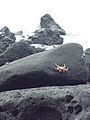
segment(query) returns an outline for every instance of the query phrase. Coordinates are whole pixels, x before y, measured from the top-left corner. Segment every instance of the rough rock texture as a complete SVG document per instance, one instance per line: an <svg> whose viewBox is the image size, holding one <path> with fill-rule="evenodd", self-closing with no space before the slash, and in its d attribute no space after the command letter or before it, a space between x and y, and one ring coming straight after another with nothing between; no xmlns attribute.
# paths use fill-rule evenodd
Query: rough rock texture
<svg viewBox="0 0 90 120"><path fill-rule="evenodd" d="M0 53L3 53L10 44L14 43L16 38L15 37L14 33L10 32L9 28L6 26L4 27L0 30Z"/></svg>
<svg viewBox="0 0 90 120"><path fill-rule="evenodd" d="M15 42L15 38L14 33L10 32L9 28L7 26L3 27L0 31L0 33L1 31L4 37L6 36L12 39L9 40L10 44L11 43Z"/></svg>
<svg viewBox="0 0 90 120"><path fill-rule="evenodd" d="M53 19L49 14L45 14L45 15L41 17L41 21L40 22L41 28L49 28L53 31L58 31L61 35L65 35L66 34L65 30L62 29Z"/></svg>
<svg viewBox="0 0 90 120"><path fill-rule="evenodd" d="M53 19L49 14L45 14L45 15L41 17L41 19L40 23L41 27L40 30L35 31L35 35L29 36L29 39L31 39L31 42L29 42L33 44L37 44L52 45L56 45L64 43L63 42L63 38L59 35L65 35L66 33Z"/></svg>
<svg viewBox="0 0 90 120"><path fill-rule="evenodd" d="M4 52L6 50L7 46L8 45L3 42L0 42L0 54Z"/></svg>
<svg viewBox="0 0 90 120"><path fill-rule="evenodd" d="M18 90L14 90L0 93L0 120L90 120L90 85L80 85L78 86L70 86L64 87L66 86L60 87L47 87L30 89Z"/></svg>
<svg viewBox="0 0 90 120"><path fill-rule="evenodd" d="M58 45L63 43L63 38L61 37L60 36L59 32L55 31L52 31L52 30L48 28L43 28L45 29L41 29L35 33L35 35L29 37L29 39L31 39L30 43L34 44L38 44L51 45Z"/></svg>
<svg viewBox="0 0 90 120"><path fill-rule="evenodd" d="M0 55L0 66L4 65L6 62L11 62L21 58L25 57L29 55L43 51L43 49L37 49L39 48L36 49L35 47L31 46L27 43L23 42L17 42L15 43L14 43L7 48L7 50Z"/></svg>
<svg viewBox="0 0 90 120"><path fill-rule="evenodd" d="M84 51L83 56L84 58L87 66L88 76L88 82L90 82L90 48L88 48Z"/></svg>
<svg viewBox="0 0 90 120"><path fill-rule="evenodd" d="M83 58L82 57L83 50L81 46L79 44L73 43L67 43L69 44L64 44L58 47L51 50L35 54L21 59L4 66L0 67L0 91L12 89L23 88L36 87L45 86L49 86L58 85L56 86L63 85L74 85L79 84L86 83L87 79L87 74L86 65ZM61 65L66 64L69 68L69 70L65 73L60 73L54 69L54 63L58 63L56 64Z"/></svg>

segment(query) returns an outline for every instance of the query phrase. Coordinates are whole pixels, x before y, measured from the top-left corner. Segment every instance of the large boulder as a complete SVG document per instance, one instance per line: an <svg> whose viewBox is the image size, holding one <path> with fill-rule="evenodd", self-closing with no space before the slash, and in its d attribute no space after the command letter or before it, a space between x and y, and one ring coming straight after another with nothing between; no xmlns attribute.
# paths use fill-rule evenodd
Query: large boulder
<svg viewBox="0 0 90 120"><path fill-rule="evenodd" d="M16 90L9 91L3 92L0 93L0 120L90 120L90 85L80 85L78 86L74 86L56 87L52 87L36 88L32 89Z"/></svg>
<svg viewBox="0 0 90 120"><path fill-rule="evenodd" d="M54 20L49 14L45 14L45 15L41 17L41 21L40 22L41 28L49 28L53 31L57 31L62 35L66 35L65 29L64 31Z"/></svg>
<svg viewBox="0 0 90 120"><path fill-rule="evenodd" d="M81 46L79 44L73 43L67 43L69 44L64 44L55 48L51 50L35 54L18 60L0 67L0 91L12 89L36 87L45 86L50 86L57 85L55 86L64 85L74 85L79 84L86 83L87 79L87 74L86 65L83 58L82 57L83 50ZM68 68L69 66L69 70L66 72L60 73L59 71L55 70L53 66L54 66L55 63L62 66L65 63Z"/></svg>
<svg viewBox="0 0 90 120"><path fill-rule="evenodd" d="M7 26L3 27L0 31L0 54L4 52L10 44L14 43L16 39L14 33L11 32Z"/></svg>
<svg viewBox="0 0 90 120"><path fill-rule="evenodd" d="M52 30L48 28L43 28L45 29L41 29L36 32L35 35L29 37L29 39L31 39L30 43L33 44L38 44L51 45L58 45L63 43L63 38L59 36L61 35L56 31L52 31Z"/></svg>
<svg viewBox="0 0 90 120"><path fill-rule="evenodd" d="M30 46L28 43L24 42L17 42L13 43L11 46L10 44L8 48L7 46L7 50L1 54L0 55L0 66L4 65L5 63L15 61L16 60L27 56L33 54L40 52L41 52L45 49L38 49L37 47L37 50L34 46Z"/></svg>

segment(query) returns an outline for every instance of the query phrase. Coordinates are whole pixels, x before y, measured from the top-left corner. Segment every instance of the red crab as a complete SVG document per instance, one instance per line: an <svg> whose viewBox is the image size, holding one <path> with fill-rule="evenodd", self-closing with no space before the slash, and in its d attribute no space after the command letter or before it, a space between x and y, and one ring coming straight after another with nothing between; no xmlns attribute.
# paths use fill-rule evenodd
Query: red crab
<svg viewBox="0 0 90 120"><path fill-rule="evenodd" d="M53 66L55 70L61 73L63 73L67 72L69 68L64 64L63 66L59 66L59 65L55 63L55 65Z"/></svg>

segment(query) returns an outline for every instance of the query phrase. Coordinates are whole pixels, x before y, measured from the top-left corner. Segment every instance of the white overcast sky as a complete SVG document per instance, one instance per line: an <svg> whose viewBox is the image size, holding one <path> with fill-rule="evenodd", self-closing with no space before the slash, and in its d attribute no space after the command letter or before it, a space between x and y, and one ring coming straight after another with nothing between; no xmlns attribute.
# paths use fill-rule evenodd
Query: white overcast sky
<svg viewBox="0 0 90 120"><path fill-rule="evenodd" d="M47 13L51 15L56 22L68 33L81 34L88 35L89 38L90 26L90 0L0 0L0 28L4 27L2 26L7 26L9 27L11 31L17 31L21 30L29 32L32 32L37 29L38 26L40 22L40 17Z"/></svg>

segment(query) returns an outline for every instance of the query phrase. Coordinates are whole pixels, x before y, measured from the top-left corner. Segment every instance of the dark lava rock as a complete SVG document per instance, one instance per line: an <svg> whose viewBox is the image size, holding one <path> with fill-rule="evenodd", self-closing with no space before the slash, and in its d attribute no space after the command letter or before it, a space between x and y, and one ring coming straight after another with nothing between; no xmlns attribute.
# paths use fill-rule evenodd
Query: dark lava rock
<svg viewBox="0 0 90 120"><path fill-rule="evenodd" d="M44 49L36 49L35 47L31 46L27 43L23 42L17 42L15 43L14 43L7 48L7 50L0 55L0 66L4 65L6 62L11 62L16 60L27 56L33 54L40 52L44 51L42 50Z"/></svg>
<svg viewBox="0 0 90 120"><path fill-rule="evenodd" d="M52 45L58 45L63 43L63 38L59 35L66 35L66 33L53 19L49 14L45 14L45 15L41 17L41 19L40 24L41 26L40 30L36 30L34 33L36 34L32 36L28 36L30 37L27 39L31 39L30 43L33 44L37 44Z"/></svg>
<svg viewBox="0 0 90 120"><path fill-rule="evenodd" d="M3 42L0 42L0 54L4 52L6 50L7 46L7 44Z"/></svg>
<svg viewBox="0 0 90 120"><path fill-rule="evenodd" d="M49 14L45 14L45 15L41 17L41 21L40 22L41 28L49 28L53 31L58 31L60 35L66 35L66 32L57 24Z"/></svg>
<svg viewBox="0 0 90 120"><path fill-rule="evenodd" d="M0 31L0 54L4 52L9 45L15 42L16 39L14 33L10 32L9 28L7 26L3 27Z"/></svg>
<svg viewBox="0 0 90 120"><path fill-rule="evenodd" d="M6 26L4 27L0 30L0 32L3 34L0 34L0 41L5 42L5 41L9 43L14 43L16 39L14 33L10 32L9 28Z"/></svg>
<svg viewBox="0 0 90 120"><path fill-rule="evenodd" d="M3 92L0 92L0 120L90 120L90 85L80 85L76 86L72 86L54 87L45 87L29 89L19 90L15 90ZM67 104L67 96L72 96L72 99ZM76 102L73 102L74 101Z"/></svg>
<svg viewBox="0 0 90 120"><path fill-rule="evenodd" d="M61 35L56 31L52 31L52 30L48 28L43 28L45 29L42 29L36 32L35 35L29 37L29 39L31 39L30 43L34 44L38 44L51 45L58 45L63 43L63 38L59 36Z"/></svg>
<svg viewBox="0 0 90 120"><path fill-rule="evenodd" d="M88 75L88 82L90 82L90 48L88 48L84 51L83 55L83 59L84 58L86 63Z"/></svg>
<svg viewBox="0 0 90 120"><path fill-rule="evenodd" d="M85 83L87 82L87 74L86 65L83 58L82 57L83 50L81 46L81 45L74 43L67 43L69 44L64 44L55 48L51 50L35 54L18 60L8 64L1 67L0 68L0 91L2 91L12 89L36 87L45 86L52 86L57 85L55 86L66 85L75 85ZM62 66L65 63L68 68L69 66L69 70L67 72L63 73L61 73L55 70L53 66L54 66L55 63Z"/></svg>

